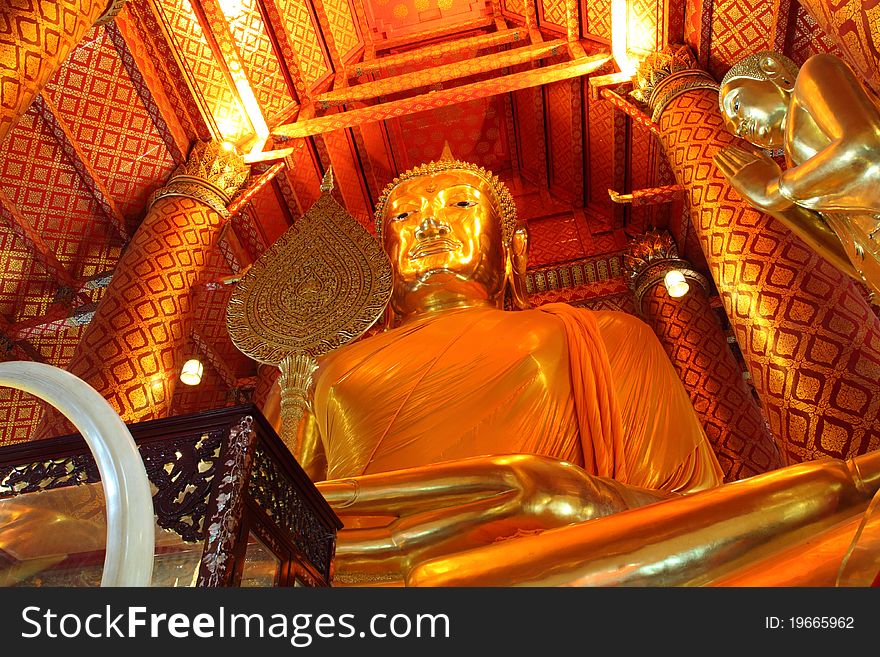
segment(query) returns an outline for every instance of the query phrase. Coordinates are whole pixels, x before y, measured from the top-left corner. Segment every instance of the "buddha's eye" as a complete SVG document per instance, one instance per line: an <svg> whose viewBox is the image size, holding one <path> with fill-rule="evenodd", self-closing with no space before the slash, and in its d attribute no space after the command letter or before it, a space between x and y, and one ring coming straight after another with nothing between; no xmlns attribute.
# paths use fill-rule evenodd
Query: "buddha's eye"
<svg viewBox="0 0 880 657"><path fill-rule="evenodd" d="M734 111L738 111L740 107L740 102L739 98L736 98L734 101L734 106L733 104Z"/></svg>
<svg viewBox="0 0 880 657"><path fill-rule="evenodd" d="M405 211L391 217L391 221L401 221L412 215L416 211Z"/></svg>
<svg viewBox="0 0 880 657"><path fill-rule="evenodd" d="M478 202L471 200L463 200L450 204L450 207L458 207L462 208L471 207L475 206Z"/></svg>

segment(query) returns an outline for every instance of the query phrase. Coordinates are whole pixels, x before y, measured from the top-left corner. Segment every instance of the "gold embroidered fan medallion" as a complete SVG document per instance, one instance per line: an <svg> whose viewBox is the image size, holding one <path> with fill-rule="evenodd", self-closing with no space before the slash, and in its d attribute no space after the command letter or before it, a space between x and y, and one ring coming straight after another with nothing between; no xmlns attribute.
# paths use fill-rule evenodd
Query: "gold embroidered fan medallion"
<svg viewBox="0 0 880 657"><path fill-rule="evenodd" d="M238 283L227 308L227 325L232 342L244 354L261 363L276 365L280 368L282 431L285 442L294 454L297 426L307 406L306 396L316 364L316 358L355 339L373 325L382 314L391 294L392 274L390 262L377 240L332 198L332 171L328 170L321 187L322 195L296 225L287 230L254 264Z"/></svg>

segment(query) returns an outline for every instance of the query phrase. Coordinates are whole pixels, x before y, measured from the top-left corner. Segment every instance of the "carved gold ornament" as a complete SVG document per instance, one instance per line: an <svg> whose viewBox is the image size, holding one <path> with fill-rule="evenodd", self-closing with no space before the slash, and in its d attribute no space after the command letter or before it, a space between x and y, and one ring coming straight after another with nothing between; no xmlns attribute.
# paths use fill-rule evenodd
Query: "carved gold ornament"
<svg viewBox="0 0 880 657"><path fill-rule="evenodd" d="M718 85L710 74L700 69L696 59L688 46L679 44L670 44L659 51L651 54L642 61L633 79L634 88L630 95L637 101L646 105L651 109L653 121L657 122L663 110L670 101L679 95L691 89L702 88L717 90Z"/></svg>
<svg viewBox="0 0 880 657"><path fill-rule="evenodd" d="M290 448L296 434L296 425L306 405L307 391L318 357L357 338L373 325L383 313L391 294L392 274L390 262L378 242L331 196L332 178L329 170L322 185L322 195L301 219L281 236L255 263L238 283L227 308L227 324L232 343L246 355L259 362L279 366L282 372L282 406L285 438Z"/></svg>
<svg viewBox="0 0 880 657"><path fill-rule="evenodd" d="M159 199L171 196L185 196L204 203L224 217L228 215L227 206L232 198L245 184L250 172L250 168L232 144L225 142L209 141L211 142L198 142L194 145L186 162L175 170L167 184L152 194L147 205L151 206Z"/></svg>

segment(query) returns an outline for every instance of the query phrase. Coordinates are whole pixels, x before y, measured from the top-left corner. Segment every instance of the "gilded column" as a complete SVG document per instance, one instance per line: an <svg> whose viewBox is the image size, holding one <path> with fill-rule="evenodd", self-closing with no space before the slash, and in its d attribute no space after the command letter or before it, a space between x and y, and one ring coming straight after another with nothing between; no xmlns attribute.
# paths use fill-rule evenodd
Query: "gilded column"
<svg viewBox="0 0 880 657"><path fill-rule="evenodd" d="M880 4L875 0L840 0L833 2L826 0L797 0L800 4L842 52L846 60L874 92L880 94Z"/></svg>
<svg viewBox="0 0 880 657"><path fill-rule="evenodd" d="M680 51L651 58L656 70L643 69L637 77L641 99L647 102L659 127L661 141L678 183L686 189L693 225L784 460L791 463L827 456L848 458L880 447L880 322L853 281L823 259L772 217L754 209L734 191L712 160L718 149L735 142L749 147L726 131L718 107L717 87L708 74L695 68L692 54Z"/></svg>
<svg viewBox="0 0 880 657"><path fill-rule="evenodd" d="M93 25L112 20L121 9L125 0L6 0L0 3L0 144L4 141L8 133L59 68L69 54Z"/></svg>
<svg viewBox="0 0 880 657"><path fill-rule="evenodd" d="M119 261L107 290L75 351L67 370L87 381L106 398L127 423L167 416L190 331L192 317L191 288L205 267L227 214L226 207L232 196L245 182L249 170L239 155L214 141L195 144L187 162L176 170L166 186L152 195L147 214ZM54 418L44 421L42 435L57 433L50 428Z"/></svg>
<svg viewBox="0 0 880 657"><path fill-rule="evenodd" d="M625 260L635 298L636 307L657 335L682 381L724 471L726 481L738 480L781 467L783 463L776 444L742 375L717 318L709 302L707 280L692 268L688 262L679 258L676 246L669 233L652 231L633 241ZM673 269L681 272L690 285L685 295L673 299L663 282L665 275Z"/></svg>

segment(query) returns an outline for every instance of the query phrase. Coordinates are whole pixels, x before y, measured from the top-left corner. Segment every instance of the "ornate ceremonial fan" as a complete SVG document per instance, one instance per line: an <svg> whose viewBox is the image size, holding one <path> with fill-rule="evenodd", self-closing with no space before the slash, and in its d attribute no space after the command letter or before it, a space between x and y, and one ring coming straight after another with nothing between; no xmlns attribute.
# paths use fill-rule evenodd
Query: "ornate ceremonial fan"
<svg viewBox="0 0 880 657"><path fill-rule="evenodd" d="M284 233L254 264L238 283L227 308L227 324L231 340L239 350L258 362L280 367L282 430L284 441L295 455L297 427L307 406L307 393L318 357L355 339L373 325L382 314L391 294L392 270L387 256L376 239L332 198L332 170L328 170L321 185L322 195L301 219Z"/></svg>

